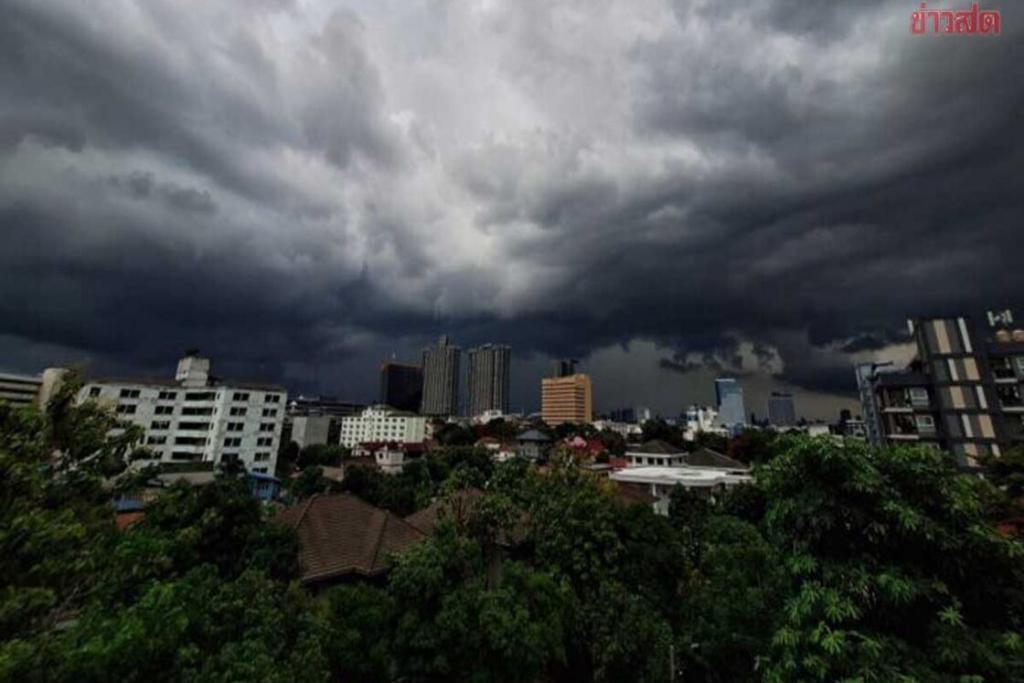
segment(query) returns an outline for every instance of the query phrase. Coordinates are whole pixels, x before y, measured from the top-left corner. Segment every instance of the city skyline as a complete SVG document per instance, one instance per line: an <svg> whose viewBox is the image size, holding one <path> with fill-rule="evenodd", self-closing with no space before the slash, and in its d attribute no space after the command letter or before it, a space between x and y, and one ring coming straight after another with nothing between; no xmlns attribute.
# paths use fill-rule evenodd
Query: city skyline
<svg viewBox="0 0 1024 683"><path fill-rule="evenodd" d="M511 409L539 408L538 384L556 358L577 358L593 379L597 410L640 404L674 415L691 403L712 404L714 376L740 376L748 412L761 412L771 391L793 392L801 416L827 418L857 404L852 366L908 354L907 317L981 314L991 308L1024 310L1019 227L1024 221L1024 200L1016 189L1021 146L1016 49L1024 36L1024 5L1006 3L999 36L915 36L907 29L912 6L901 0L807 5L795 13L785 0L766 0L742 9L705 3L609 2L582 13L569 2L383 5L362 0L251 3L240 13L236 0L211 0L182 13L171 1L10 1L0 33L4 120L0 138L0 370L23 373L85 360L98 374L163 375L167 359L194 345L220 360L226 377L269 377L298 391L373 401L379 361L391 353L410 360L443 330L467 349L495 340L513 347Z"/></svg>

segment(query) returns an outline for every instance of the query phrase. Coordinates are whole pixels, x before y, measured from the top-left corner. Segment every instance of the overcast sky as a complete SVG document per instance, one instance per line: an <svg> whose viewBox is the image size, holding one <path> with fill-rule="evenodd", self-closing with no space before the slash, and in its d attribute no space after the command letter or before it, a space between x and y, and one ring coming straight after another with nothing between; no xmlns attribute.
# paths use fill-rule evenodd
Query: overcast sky
<svg viewBox="0 0 1024 683"><path fill-rule="evenodd" d="M513 345L513 405L534 410L550 357L572 355L593 375L598 409L641 403L670 416L692 401L710 402L716 372L739 374L748 388L748 409L763 413L765 392L783 386L798 391L798 413L829 418L851 401L855 360L908 354L902 342L907 316L1011 306L1024 318L1024 6L1015 0L982 4L1002 11L1001 36L912 35L908 25L917 1L751 0L747 2L640 0L359 0L0 0L0 369L34 372L49 364L84 361L95 371L169 375L182 349L198 345L224 375L280 381L291 387L365 400L375 398L377 364L386 356L415 361L423 345L445 332L464 348L489 341Z"/></svg>

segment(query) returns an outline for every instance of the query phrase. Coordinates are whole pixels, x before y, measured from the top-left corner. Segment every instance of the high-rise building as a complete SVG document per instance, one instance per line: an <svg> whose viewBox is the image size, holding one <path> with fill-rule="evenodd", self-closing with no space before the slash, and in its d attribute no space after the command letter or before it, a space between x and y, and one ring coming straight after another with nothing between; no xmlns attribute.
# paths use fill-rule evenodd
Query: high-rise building
<svg viewBox="0 0 1024 683"><path fill-rule="evenodd" d="M575 369L578 362L576 359L558 359L553 362L553 377L557 378L564 377L568 377L577 373Z"/></svg>
<svg viewBox="0 0 1024 683"><path fill-rule="evenodd" d="M784 392L772 392L768 400L767 406L769 424L776 426L792 426L796 424L796 414L793 394Z"/></svg>
<svg viewBox="0 0 1024 683"><path fill-rule="evenodd" d="M139 465L188 461L219 463L226 456L236 456L250 472L267 474L274 472L283 425L287 394L283 386L221 381L210 374L210 360L190 351L179 363L174 379L92 379L79 390L78 402L93 400L115 409L118 417L144 429L145 445L152 457L139 461Z"/></svg>
<svg viewBox="0 0 1024 683"><path fill-rule="evenodd" d="M870 423L869 410L877 412L877 429L881 443L925 443L953 453L961 464L973 464L978 456L999 455L1007 449L1024 444L1024 330L1013 327L1013 316L1008 311L989 315L989 331L965 317L919 318L907 321L918 353L905 371L880 372L876 369L858 369L865 423Z"/></svg>
<svg viewBox="0 0 1024 683"><path fill-rule="evenodd" d="M451 344L447 335L440 337L437 345L423 349L423 391L420 411L423 415L440 416L457 415L459 407L458 399L460 348Z"/></svg>
<svg viewBox="0 0 1024 683"><path fill-rule="evenodd" d="M746 424L746 418L742 387L735 378L717 378L715 382L715 388L719 423L733 431Z"/></svg>
<svg viewBox="0 0 1024 683"><path fill-rule="evenodd" d="M419 366L386 361L380 367L380 381L379 402L399 410L415 412L421 409L423 390L423 369Z"/></svg>
<svg viewBox="0 0 1024 683"><path fill-rule="evenodd" d="M542 413L544 421L552 427L565 422L578 423L589 423L592 419L592 388L589 376L579 373L566 377L542 378Z"/></svg>
<svg viewBox="0 0 1024 683"><path fill-rule="evenodd" d="M488 411L496 410L505 413L509 412L510 367L511 361L511 350L509 346L486 344L468 351L469 364L468 383L468 415L473 416L481 415Z"/></svg>

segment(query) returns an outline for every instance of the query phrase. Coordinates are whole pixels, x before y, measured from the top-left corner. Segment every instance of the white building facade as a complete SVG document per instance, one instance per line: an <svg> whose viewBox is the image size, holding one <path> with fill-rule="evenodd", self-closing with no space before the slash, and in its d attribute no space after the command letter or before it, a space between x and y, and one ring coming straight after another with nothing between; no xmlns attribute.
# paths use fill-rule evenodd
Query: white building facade
<svg viewBox="0 0 1024 683"><path fill-rule="evenodd" d="M133 463L137 467L162 463L201 462L219 463L225 456L237 456L249 472L274 474L288 393L282 386L223 382L209 377L210 360L193 354L180 360L175 380L125 379L94 380L84 385L78 395L79 402L92 400L113 408L121 419L142 428L145 434L143 444L153 457Z"/></svg>
<svg viewBox="0 0 1024 683"><path fill-rule="evenodd" d="M339 443L348 448L353 448L364 442L422 443L427 438L427 417L395 410L388 407L379 405L366 408L361 415L341 418Z"/></svg>

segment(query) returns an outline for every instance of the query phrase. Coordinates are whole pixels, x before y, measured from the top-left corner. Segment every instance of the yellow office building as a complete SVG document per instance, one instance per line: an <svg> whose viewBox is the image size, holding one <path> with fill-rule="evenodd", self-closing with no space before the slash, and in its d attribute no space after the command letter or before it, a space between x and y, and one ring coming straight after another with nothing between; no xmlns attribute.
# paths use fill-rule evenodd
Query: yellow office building
<svg viewBox="0 0 1024 683"><path fill-rule="evenodd" d="M546 378L542 379L542 411L544 422L553 426L566 422L579 423L589 423L592 419L592 388L589 376L584 374L575 374L566 377Z"/></svg>

